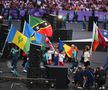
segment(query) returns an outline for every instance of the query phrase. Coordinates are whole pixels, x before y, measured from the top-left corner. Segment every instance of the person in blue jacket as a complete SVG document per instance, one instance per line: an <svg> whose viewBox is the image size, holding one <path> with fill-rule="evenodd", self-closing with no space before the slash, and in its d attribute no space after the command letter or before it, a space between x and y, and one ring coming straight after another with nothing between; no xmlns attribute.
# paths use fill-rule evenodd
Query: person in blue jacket
<svg viewBox="0 0 108 90"><path fill-rule="evenodd" d="M94 82L94 70L89 67L86 67L86 68L83 75L84 75L84 79L85 83L84 83L83 87L88 88L86 89L91 90Z"/></svg>

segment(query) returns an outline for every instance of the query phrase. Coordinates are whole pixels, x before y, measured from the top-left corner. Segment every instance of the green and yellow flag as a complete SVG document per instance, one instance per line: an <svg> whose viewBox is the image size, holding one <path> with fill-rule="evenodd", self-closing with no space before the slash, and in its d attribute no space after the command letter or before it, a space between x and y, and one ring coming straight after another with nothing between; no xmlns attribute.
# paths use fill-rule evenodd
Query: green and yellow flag
<svg viewBox="0 0 108 90"><path fill-rule="evenodd" d="M22 34L22 33L17 30L16 30L14 26L12 26L9 33L7 38L7 42L10 42L15 44L16 45L25 52L27 53L30 49L30 38L28 38Z"/></svg>

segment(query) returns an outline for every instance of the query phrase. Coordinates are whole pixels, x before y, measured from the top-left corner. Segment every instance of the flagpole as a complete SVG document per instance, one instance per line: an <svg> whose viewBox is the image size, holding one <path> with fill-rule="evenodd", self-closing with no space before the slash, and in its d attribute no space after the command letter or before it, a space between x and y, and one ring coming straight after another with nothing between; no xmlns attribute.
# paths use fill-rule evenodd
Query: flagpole
<svg viewBox="0 0 108 90"><path fill-rule="evenodd" d="M11 25L11 27L7 36L4 44L2 50L1 54L3 55L4 49L6 45L9 34L11 29L13 25Z"/></svg>
<svg viewBox="0 0 108 90"><path fill-rule="evenodd" d="M94 34L95 33L94 26L94 21L93 24L93 28L92 37L91 44L90 55L92 55L93 44Z"/></svg>
<svg viewBox="0 0 108 90"><path fill-rule="evenodd" d="M52 49L55 51L54 47L50 41L48 42L52 45Z"/></svg>
<svg viewBox="0 0 108 90"><path fill-rule="evenodd" d="M49 45L50 43L52 46L52 48L55 52L55 49L51 42L49 39ZM46 38L50 39L48 37ZM46 35L45 34L45 36L46 36Z"/></svg>
<svg viewBox="0 0 108 90"><path fill-rule="evenodd" d="M30 14L29 17L29 22L28 22L30 25Z"/></svg>
<svg viewBox="0 0 108 90"><path fill-rule="evenodd" d="M25 20L23 27L23 32L22 32L24 35L25 25L26 21Z"/></svg>
<svg viewBox="0 0 108 90"><path fill-rule="evenodd" d="M95 27L96 25L94 21L93 24L93 28L92 39L91 44L90 55L92 55L93 43L95 31Z"/></svg>

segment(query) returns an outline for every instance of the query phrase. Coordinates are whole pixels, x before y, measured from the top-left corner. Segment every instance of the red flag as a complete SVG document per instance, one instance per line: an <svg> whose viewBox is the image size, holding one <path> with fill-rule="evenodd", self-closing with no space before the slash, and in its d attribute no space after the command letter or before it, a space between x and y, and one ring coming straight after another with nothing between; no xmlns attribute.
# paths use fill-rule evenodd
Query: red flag
<svg viewBox="0 0 108 90"><path fill-rule="evenodd" d="M101 32L100 31L99 27L94 23L93 28L93 38L92 51L96 51L97 48L99 44L103 46L104 49L107 45L107 44Z"/></svg>
<svg viewBox="0 0 108 90"><path fill-rule="evenodd" d="M63 45L64 49L64 50L68 57L72 57L72 52L74 49L70 46L66 44Z"/></svg>
<svg viewBox="0 0 108 90"><path fill-rule="evenodd" d="M68 51L67 52L72 58L72 53L74 49L75 48L70 47L72 48Z"/></svg>
<svg viewBox="0 0 108 90"><path fill-rule="evenodd" d="M99 44L98 33L98 28L96 24L94 22L93 27L93 42L92 47L92 51L96 51L97 48Z"/></svg>
<svg viewBox="0 0 108 90"><path fill-rule="evenodd" d="M53 32L52 27L53 26L49 25L47 26L42 28L37 31L39 33L45 35L49 37L51 37Z"/></svg>
<svg viewBox="0 0 108 90"><path fill-rule="evenodd" d="M104 49L107 45L107 44L104 38L104 37L101 32L99 28L98 29L98 36L99 42L102 46Z"/></svg>

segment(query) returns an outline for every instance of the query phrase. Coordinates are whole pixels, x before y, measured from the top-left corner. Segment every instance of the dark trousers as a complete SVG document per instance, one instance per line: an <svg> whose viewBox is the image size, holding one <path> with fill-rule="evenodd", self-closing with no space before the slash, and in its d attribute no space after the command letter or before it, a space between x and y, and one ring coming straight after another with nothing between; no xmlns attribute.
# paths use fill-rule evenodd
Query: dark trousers
<svg viewBox="0 0 108 90"><path fill-rule="evenodd" d="M90 65L90 61L86 61L85 63L84 61L84 66L86 67Z"/></svg>
<svg viewBox="0 0 108 90"><path fill-rule="evenodd" d="M78 62L74 60L73 62L72 60L72 64L71 69L75 69L73 68L78 66Z"/></svg>
<svg viewBox="0 0 108 90"><path fill-rule="evenodd" d="M54 62L54 65L58 65L58 56L57 56L53 58Z"/></svg>
<svg viewBox="0 0 108 90"><path fill-rule="evenodd" d="M28 60L23 60L22 66L25 67L25 65L27 61Z"/></svg>
<svg viewBox="0 0 108 90"><path fill-rule="evenodd" d="M83 29L86 29L86 24L87 23L83 22Z"/></svg>
<svg viewBox="0 0 108 90"><path fill-rule="evenodd" d="M12 65L11 63L12 69L13 70L14 70L18 67L17 66L18 59L12 59Z"/></svg>

